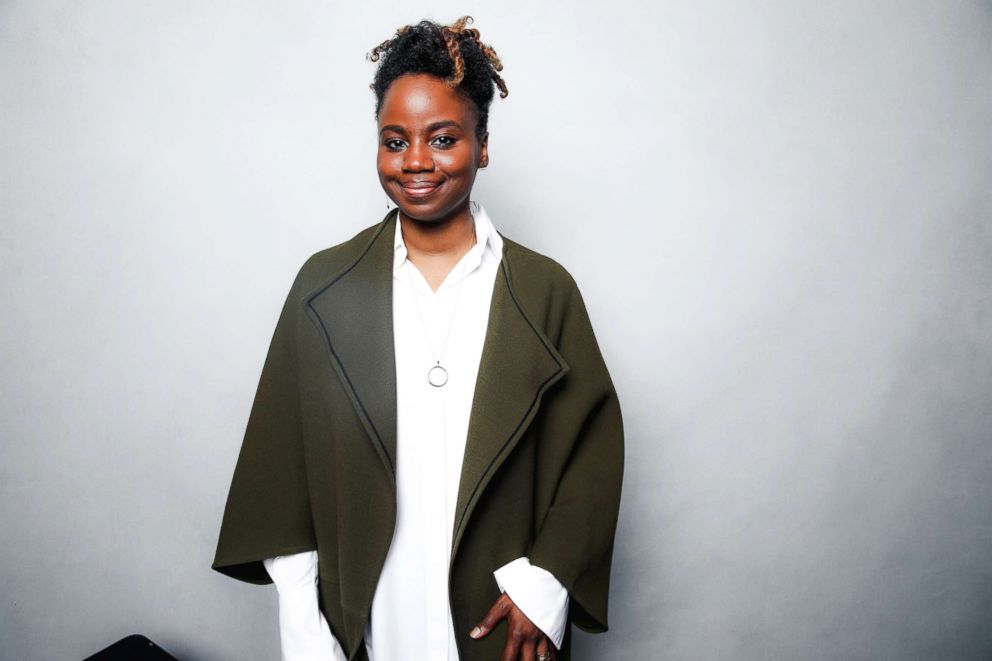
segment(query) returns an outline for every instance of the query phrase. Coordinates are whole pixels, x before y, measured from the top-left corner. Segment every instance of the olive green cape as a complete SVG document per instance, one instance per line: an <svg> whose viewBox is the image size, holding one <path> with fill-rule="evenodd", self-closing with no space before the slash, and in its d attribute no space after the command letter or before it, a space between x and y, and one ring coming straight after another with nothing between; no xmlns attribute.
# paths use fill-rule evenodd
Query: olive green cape
<svg viewBox="0 0 992 661"><path fill-rule="evenodd" d="M368 660L362 637L395 524L396 394L392 308L394 210L347 241L312 255L299 270L279 317L264 364L231 483L212 569L254 584L271 584L261 559L315 549L318 553L320 608L351 660ZM508 631L505 619L485 637L476 641L467 634L501 594L492 571L521 555L552 573L570 593L569 620L585 632L607 632L608 591L624 464L623 426L619 402L576 283L560 264L503 236L503 254L497 274L469 424L455 515L448 589L460 660L491 661L499 657ZM570 659L571 630L569 625L558 660Z"/></svg>

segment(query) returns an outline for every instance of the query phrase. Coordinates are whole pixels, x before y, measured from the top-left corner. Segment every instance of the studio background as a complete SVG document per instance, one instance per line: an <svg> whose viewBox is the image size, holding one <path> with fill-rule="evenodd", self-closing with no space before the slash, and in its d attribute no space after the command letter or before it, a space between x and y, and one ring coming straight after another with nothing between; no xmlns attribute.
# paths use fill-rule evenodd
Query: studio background
<svg viewBox="0 0 992 661"><path fill-rule="evenodd" d="M992 5L988 2L456 2L405 3L0 0L0 531L0 658L17 660L82 659L129 633L142 632L183 660L278 659L277 592L228 579L210 569L226 494L273 326L296 271L308 256L382 219L387 207L376 174L371 63L363 55L401 26L426 16L447 23L467 13L503 59L510 96L492 103L489 169L481 172L474 192L503 234L561 262L579 282L623 408L627 442L624 492L614 560L608 634L575 636L577 659L986 659L992 657L992 127Z"/></svg>

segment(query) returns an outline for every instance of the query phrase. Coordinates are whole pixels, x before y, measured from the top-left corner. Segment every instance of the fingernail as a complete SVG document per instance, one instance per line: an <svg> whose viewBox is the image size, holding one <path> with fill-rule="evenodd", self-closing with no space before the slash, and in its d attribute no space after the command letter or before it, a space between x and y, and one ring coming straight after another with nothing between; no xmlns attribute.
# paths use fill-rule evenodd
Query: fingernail
<svg viewBox="0 0 992 661"><path fill-rule="evenodd" d="M480 635L482 631L480 627L476 626L471 632L470 635L472 638L476 638Z"/></svg>

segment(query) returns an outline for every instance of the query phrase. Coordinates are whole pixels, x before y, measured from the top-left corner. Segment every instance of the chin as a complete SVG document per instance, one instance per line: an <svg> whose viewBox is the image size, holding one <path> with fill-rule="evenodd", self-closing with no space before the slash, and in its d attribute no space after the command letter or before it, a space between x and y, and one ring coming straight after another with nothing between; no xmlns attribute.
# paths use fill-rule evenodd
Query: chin
<svg viewBox="0 0 992 661"><path fill-rule="evenodd" d="M434 214L420 206L412 206L405 203L397 205L405 217L417 220L429 220L434 217Z"/></svg>
<svg viewBox="0 0 992 661"><path fill-rule="evenodd" d="M420 221L429 221L438 220L445 217L451 213L452 208L446 208L439 211L436 205L430 204L412 204L405 202L397 205L400 209L405 217Z"/></svg>

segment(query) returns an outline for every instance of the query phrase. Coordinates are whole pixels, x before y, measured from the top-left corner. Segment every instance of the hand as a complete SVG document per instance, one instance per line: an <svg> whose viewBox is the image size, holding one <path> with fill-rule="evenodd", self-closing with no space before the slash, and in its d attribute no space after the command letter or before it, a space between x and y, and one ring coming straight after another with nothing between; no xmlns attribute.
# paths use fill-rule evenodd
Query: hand
<svg viewBox="0 0 992 661"><path fill-rule="evenodd" d="M534 625L514 603L507 593L503 593L493 605L482 620L470 634L471 638L480 638L488 634L502 618L507 618L508 627L507 638L500 661L536 661L539 655L550 653L552 661L557 661L556 651L554 646L541 629Z"/></svg>

